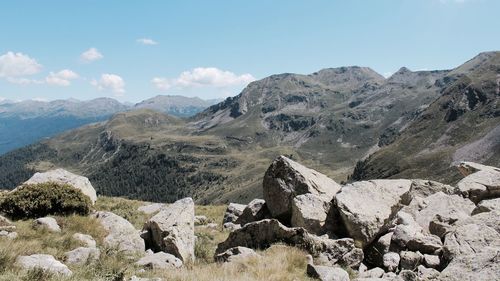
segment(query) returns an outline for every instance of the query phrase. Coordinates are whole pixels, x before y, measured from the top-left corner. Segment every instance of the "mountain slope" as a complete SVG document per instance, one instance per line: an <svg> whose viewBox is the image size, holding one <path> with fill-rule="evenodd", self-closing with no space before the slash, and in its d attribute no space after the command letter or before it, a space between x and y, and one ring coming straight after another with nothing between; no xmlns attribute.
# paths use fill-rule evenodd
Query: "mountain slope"
<svg viewBox="0 0 500 281"><path fill-rule="evenodd" d="M452 165L456 165L461 161L473 161L495 166L500 165L500 51L481 54L450 72L448 78L450 85L444 89L441 96L426 109L422 113L397 139L394 143L380 150L364 161L359 162L352 177L353 180L380 178L401 178L410 177L415 178L427 176L433 179L448 182L459 179L457 172Z"/></svg>
<svg viewBox="0 0 500 281"><path fill-rule="evenodd" d="M166 113L174 116L183 117L189 117L194 115L204 110L208 107L218 102L220 100L205 100L195 97L173 96L168 96L160 95L155 97L148 99L134 105L134 109L151 109L160 112Z"/></svg>

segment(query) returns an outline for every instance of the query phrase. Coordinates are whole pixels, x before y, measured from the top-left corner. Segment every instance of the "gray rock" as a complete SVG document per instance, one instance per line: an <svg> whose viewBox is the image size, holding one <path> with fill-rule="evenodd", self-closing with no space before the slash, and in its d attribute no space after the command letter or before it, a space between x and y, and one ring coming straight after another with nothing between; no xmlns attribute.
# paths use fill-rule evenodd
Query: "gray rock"
<svg viewBox="0 0 500 281"><path fill-rule="evenodd" d="M495 198L497 199L484 200L478 203L476 208L472 211L472 215L478 214L484 212L488 212L496 210L496 211L500 211L500 198Z"/></svg>
<svg viewBox="0 0 500 281"><path fill-rule="evenodd" d="M441 192L449 195L460 194L460 190L456 187L440 183L435 181L418 179L412 180L411 190L410 192L412 197L419 197L424 198L436 193Z"/></svg>
<svg viewBox="0 0 500 281"><path fill-rule="evenodd" d="M91 248L95 248L96 246L96 242L93 238L92 236L84 234L79 233L75 233L72 237L74 239L79 241L85 245L87 247Z"/></svg>
<svg viewBox="0 0 500 281"><path fill-rule="evenodd" d="M23 184L34 184L50 182L54 182L62 184L68 184L82 191L82 193L88 196L93 204L95 204L97 197L96 192L89 180L85 177L74 174L63 169L56 169L41 173L36 173L27 181Z"/></svg>
<svg viewBox="0 0 500 281"><path fill-rule="evenodd" d="M241 226L240 224L235 224L231 222L228 222L223 224L223 228L224 230L233 231L238 229L242 227Z"/></svg>
<svg viewBox="0 0 500 281"><path fill-rule="evenodd" d="M150 219L144 224L142 236L146 242L146 246L156 252L162 251L171 254L175 256L184 262L190 261L194 261L195 257L194 252L195 241L194 228L194 201L190 198L184 198L166 207Z"/></svg>
<svg viewBox="0 0 500 281"><path fill-rule="evenodd" d="M250 223L241 228L230 233L226 241L219 244L215 254L220 254L233 247L241 246L256 249L264 249L275 243L284 243L292 246L296 246L305 250L314 256L320 256L331 264L344 264L344 256L349 257L349 264L356 264L356 268L360 264L363 258L362 251L355 248L353 240L349 238L337 239L335 240L316 236L309 233L304 228L290 228L283 225L276 219L266 219L261 221ZM359 260L354 263L351 258L357 256ZM354 252L357 252L352 255L347 255Z"/></svg>
<svg viewBox="0 0 500 281"><path fill-rule="evenodd" d="M375 180L367 181L357 182L343 186L341 191L335 196L333 208L336 208L339 213L341 222L342 222L350 237L354 238L356 242L360 247L364 247L372 242L380 234L386 232L392 226L392 222L402 205L408 203L410 198L409 194L411 183L409 180Z"/></svg>
<svg viewBox="0 0 500 281"><path fill-rule="evenodd" d="M448 218L438 214L434 216L434 218L430 221L429 226L429 232L434 235L438 236L440 239L444 239L445 235L449 232L453 230L453 229L452 225L458 220L455 218Z"/></svg>
<svg viewBox="0 0 500 281"><path fill-rule="evenodd" d="M33 223L33 227L38 229L39 228L44 228L51 232L61 232L61 229L57 222L54 218L50 217L42 217L44 218L39 218L34 220Z"/></svg>
<svg viewBox="0 0 500 281"><path fill-rule="evenodd" d="M341 268L337 267L323 266L308 264L307 267L307 272L308 276L314 278L318 279L322 281L348 281L350 280L349 275L346 271Z"/></svg>
<svg viewBox="0 0 500 281"><path fill-rule="evenodd" d="M316 194L306 193L308 194L297 195L292 201L292 207L291 226L296 227L303 227L311 233L320 235L324 234L325 230L324 228L326 219L331 206L330 202L325 200L322 196L314 195Z"/></svg>
<svg viewBox="0 0 500 281"><path fill-rule="evenodd" d="M242 260L250 258L255 258L260 257L253 249L237 246L239 247L233 247L222 253L215 255L214 260L218 262L231 262L239 260Z"/></svg>
<svg viewBox="0 0 500 281"><path fill-rule="evenodd" d="M246 206L242 213L238 218L235 223L238 224L242 225L242 226L248 223L261 220L270 217L270 214L265 201L262 199L254 199Z"/></svg>
<svg viewBox="0 0 500 281"><path fill-rule="evenodd" d="M111 212L99 211L94 214L95 217L108 234L104 239L104 245L111 248L115 248L119 251L134 254L132 253L143 252L145 248L144 240L140 237L139 233L129 221Z"/></svg>
<svg viewBox="0 0 500 281"><path fill-rule="evenodd" d="M435 269L439 268L441 263L438 255L432 255L424 254L423 261L424 261L424 265L429 268L433 268Z"/></svg>
<svg viewBox="0 0 500 281"><path fill-rule="evenodd" d="M149 269L154 269L152 270L159 269L180 268L183 264L181 260L175 257L174 255L163 252L156 252L158 253L148 254L137 261L135 264L142 267Z"/></svg>
<svg viewBox="0 0 500 281"><path fill-rule="evenodd" d="M456 184L457 186L465 197L470 198L473 202L477 203L484 199L500 197L500 169L495 167L487 166L471 162L463 162L458 165L458 168L462 174L466 177Z"/></svg>
<svg viewBox="0 0 500 281"><path fill-rule="evenodd" d="M263 185L264 200L266 201L271 214L273 218L277 218L285 222L290 222L292 213L292 201L295 196L308 193L314 194L325 198L325 201L331 201L335 194L340 190L341 186L331 179L324 175L314 170L308 168L283 156L278 156L273 162L267 170L264 176Z"/></svg>
<svg viewBox="0 0 500 281"><path fill-rule="evenodd" d="M359 274L358 277L363 278L380 278L384 275L385 271L382 269L378 267L376 267Z"/></svg>
<svg viewBox="0 0 500 281"><path fill-rule="evenodd" d="M12 240L17 238L18 234L17 232L11 232L3 230L0 230L0 238L6 238Z"/></svg>
<svg viewBox="0 0 500 281"><path fill-rule="evenodd" d="M417 269L417 276L419 279L420 280L435 280L440 274L441 273L437 270L433 268L426 268L425 266L421 265L419 265Z"/></svg>
<svg viewBox="0 0 500 281"><path fill-rule="evenodd" d="M223 224L228 223L235 223L238 218L243 212L243 211L246 207L246 205L234 203L230 203L228 206L224 215L223 222Z"/></svg>
<svg viewBox="0 0 500 281"><path fill-rule="evenodd" d="M66 252L65 255L65 261L67 264L71 264L82 265L86 263L94 260L98 260L100 256L100 250L94 247L93 248L85 247L80 247L70 251Z"/></svg>
<svg viewBox="0 0 500 281"><path fill-rule="evenodd" d="M166 206L166 204L160 203L153 203L148 205L140 206L138 209L138 211L142 212L149 215L159 212L160 210Z"/></svg>
<svg viewBox="0 0 500 281"><path fill-rule="evenodd" d="M426 234L418 233L413 238L409 240L407 244L407 248L412 251L418 251L422 253L428 254L432 254L439 250L443 247L443 245L439 237L435 235L430 234Z"/></svg>
<svg viewBox="0 0 500 281"><path fill-rule="evenodd" d="M421 253L417 252L406 251L402 251L401 253L400 251L400 265L401 269L416 270L419 264L420 265L423 258L423 256Z"/></svg>
<svg viewBox="0 0 500 281"><path fill-rule="evenodd" d="M497 280L500 275L500 254L499 256L500 249L488 247L477 253L462 255L455 257L441 273L437 279L437 280L442 281L485 280Z"/></svg>
<svg viewBox="0 0 500 281"><path fill-rule="evenodd" d="M493 211L480 213L464 219L456 221L456 222L452 225L456 227L465 225L470 224L483 224L495 230L499 233L500 233L500 211L494 210Z"/></svg>
<svg viewBox="0 0 500 281"><path fill-rule="evenodd" d="M445 237L443 252L443 257L448 260L451 260L458 256L473 255L478 253L488 248L496 248L500 251L500 234L493 229L483 224L468 224L457 227L454 231L448 233Z"/></svg>
<svg viewBox="0 0 500 281"><path fill-rule="evenodd" d="M392 237L392 243L398 247L400 249L405 249L407 246L408 242L416 237L417 235L422 233L423 229L418 225L412 224L414 225L397 225L394 229L394 231Z"/></svg>
<svg viewBox="0 0 500 281"><path fill-rule="evenodd" d="M383 256L390 251L391 245L391 241L393 236L393 232L390 232L380 237L377 241L365 248L366 257L365 255L365 260L371 264L375 266L383 267L384 265Z"/></svg>
<svg viewBox="0 0 500 281"><path fill-rule="evenodd" d="M54 274L58 274L66 276L72 275L72 271L65 265L50 255L40 254L36 254L28 256L18 256L16 260L15 265L23 269L27 270L31 270L36 268L40 268L46 271Z"/></svg>
<svg viewBox="0 0 500 281"><path fill-rule="evenodd" d="M411 270L401 270L398 276L398 280L399 279L403 281L419 281L417 276L416 273Z"/></svg>
<svg viewBox="0 0 500 281"><path fill-rule="evenodd" d="M383 266L389 271L394 272L398 269L400 260L400 257L398 253L392 252L390 252L383 255Z"/></svg>

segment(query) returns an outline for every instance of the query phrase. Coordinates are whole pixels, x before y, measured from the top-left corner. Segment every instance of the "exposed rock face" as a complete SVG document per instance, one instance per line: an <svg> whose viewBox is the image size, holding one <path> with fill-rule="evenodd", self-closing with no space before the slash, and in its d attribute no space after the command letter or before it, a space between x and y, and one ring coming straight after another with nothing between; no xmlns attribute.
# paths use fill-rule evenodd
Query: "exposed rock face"
<svg viewBox="0 0 500 281"><path fill-rule="evenodd" d="M15 263L18 266L24 269L29 270L37 268L40 268L54 274L58 274L68 276L72 275L72 271L68 269L68 267L50 255L40 254L35 254L28 256L18 256Z"/></svg>
<svg viewBox="0 0 500 281"><path fill-rule="evenodd" d="M295 197L292 201L292 207L291 226L296 227L303 227L311 233L322 235L325 231L325 223L329 211L331 206L330 202L326 201L320 196L310 193L306 193L308 194L299 195Z"/></svg>
<svg viewBox="0 0 500 281"><path fill-rule="evenodd" d="M109 247L115 248L120 251L131 253L143 252L145 248L144 240L140 237L139 232L135 229L133 225L125 219L111 212L100 211L96 212L95 216L100 223L107 232L108 234L104 239L104 244Z"/></svg>
<svg viewBox="0 0 500 281"><path fill-rule="evenodd" d="M81 265L86 263L89 261L94 260L98 260L100 256L100 250L94 247L95 248L85 247L80 247L65 253L65 259L66 263L71 264Z"/></svg>
<svg viewBox="0 0 500 281"><path fill-rule="evenodd" d="M494 211L495 210L500 211L500 198L495 198L497 199L485 200L484 200L478 203L476 208L473 210L472 215L478 214L478 213Z"/></svg>
<svg viewBox="0 0 500 281"><path fill-rule="evenodd" d="M93 238L92 236L84 234L79 233L75 233L72 237L74 239L79 241L85 245L87 247L91 248L95 248L96 246L96 242Z"/></svg>
<svg viewBox="0 0 500 281"><path fill-rule="evenodd" d="M335 196L334 205L340 216L341 223L344 225L349 237L353 237L359 246L364 247L370 243L380 234L387 231L390 227L393 219L403 204L408 204L410 199L409 193L412 182L409 180L375 180L367 181L357 182L344 186L341 191Z"/></svg>
<svg viewBox="0 0 500 281"><path fill-rule="evenodd" d="M149 254L148 254L137 261L136 265L144 267L148 269L161 269L178 268L182 267L183 264L181 260L170 254L163 252L158 252Z"/></svg>
<svg viewBox="0 0 500 281"><path fill-rule="evenodd" d="M359 266L363 257L362 251L355 248L353 240L348 238L334 240L309 234L304 228L290 228L283 225L276 219L266 219L256 222L250 223L241 228L231 232L227 240L219 244L216 251L216 255L222 253L233 247L241 246L256 249L261 249L266 248L275 243L283 243L299 247L307 251L314 256L322 256L323 260L327 261L332 264L338 263L343 264L349 264L353 266ZM352 261L353 257L357 257L357 261Z"/></svg>
<svg viewBox="0 0 500 281"><path fill-rule="evenodd" d="M195 257L194 252L195 239L194 230L194 201L190 198L184 198L168 206L163 209L144 224L142 236L146 242L146 246L156 252L162 251L173 255L184 262L190 261L194 261Z"/></svg>
<svg viewBox="0 0 500 281"><path fill-rule="evenodd" d="M500 197L500 169L495 167L487 166L471 162L462 162L458 167L461 173L466 177L460 181L457 185L464 196L467 197L476 203L484 199L498 197Z"/></svg>
<svg viewBox="0 0 500 281"><path fill-rule="evenodd" d="M42 217L44 218L39 218L34 220L33 223L33 227L36 228L44 228L52 232L61 232L61 229L57 222L54 218L50 217Z"/></svg>
<svg viewBox="0 0 500 281"><path fill-rule="evenodd" d="M254 257L261 257L254 250L249 248L238 246L239 247L235 247L231 248L224 252L217 255L215 255L214 260L218 262L230 262L238 260L242 260Z"/></svg>
<svg viewBox="0 0 500 281"><path fill-rule="evenodd" d="M235 223L238 218L243 212L243 211L246 207L246 205L234 203L230 203L228 206L224 215L223 222L223 224L230 222L231 223Z"/></svg>
<svg viewBox="0 0 500 281"><path fill-rule="evenodd" d="M295 196L308 193L320 196L327 202L331 201L334 196L340 189L340 185L326 176L314 170L308 168L283 156L276 158L266 172L264 177L263 184L264 199L267 203L271 214L273 218L277 218L285 222L290 222L292 214L292 202Z"/></svg>
<svg viewBox="0 0 500 281"><path fill-rule="evenodd" d="M57 169L49 171L42 173L36 173L24 184L33 184L49 182L54 182L62 184L68 184L82 191L82 193L88 196L93 204L95 204L97 197L96 192L89 180L85 177L74 174L63 169Z"/></svg>
<svg viewBox="0 0 500 281"><path fill-rule="evenodd" d="M269 211L267 207L266 202L262 199L254 199L246 206L241 214L238 218L235 223L238 224L242 225L242 226L248 223L264 219L270 217Z"/></svg>

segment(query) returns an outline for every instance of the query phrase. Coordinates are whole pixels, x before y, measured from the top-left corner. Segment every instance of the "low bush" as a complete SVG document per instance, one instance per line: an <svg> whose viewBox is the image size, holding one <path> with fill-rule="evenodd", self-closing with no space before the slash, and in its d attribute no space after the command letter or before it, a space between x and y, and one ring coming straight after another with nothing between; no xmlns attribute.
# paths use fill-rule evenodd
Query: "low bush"
<svg viewBox="0 0 500 281"><path fill-rule="evenodd" d="M34 218L43 217L49 215L68 215L73 214L86 215L90 212L92 204L89 197L85 195L79 190L69 185L51 182L45 183L24 185L4 196L0 203L0 211L13 218Z"/></svg>

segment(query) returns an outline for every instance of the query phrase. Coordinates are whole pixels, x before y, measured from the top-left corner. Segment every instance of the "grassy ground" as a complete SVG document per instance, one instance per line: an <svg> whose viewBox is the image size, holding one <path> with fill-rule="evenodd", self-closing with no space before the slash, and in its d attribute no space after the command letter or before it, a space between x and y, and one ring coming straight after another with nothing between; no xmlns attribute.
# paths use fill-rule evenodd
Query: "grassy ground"
<svg viewBox="0 0 500 281"><path fill-rule="evenodd" d="M133 275L144 277L158 277L168 280L188 281L195 280L308 280L305 274L306 264L305 253L300 250L282 245L276 245L264 251L258 252L263 258L255 258L245 261L222 264L214 263L213 256L216 246L227 238L228 232L224 232L221 227L214 229L196 227L195 233L197 237L195 251L197 258L196 263L185 265L182 269L161 270L142 272L134 264L137 258L131 259L104 247L102 241L106 234L97 221L91 217L73 216L66 217L56 217L62 229L62 233L53 233L43 230L36 230L31 227L32 220L18 221L14 222L17 228L18 238L14 240L0 239L0 281L23 280L63 280L67 281L78 280L127 280ZM59 260L64 261L64 253L80 246L78 241L71 239L72 235L77 232L91 235L96 239L98 246L101 250L101 258L97 261L81 266L69 266L73 273L72 277L64 278L48 274L40 270L23 271L13 265L17 255L29 255L37 253L50 254ZM137 207L146 203L142 202L118 198L100 197L96 204L96 209L112 211L126 218L134 224L139 230L148 216L137 211ZM196 206L196 215L206 215L209 220L220 224L226 206Z"/></svg>

